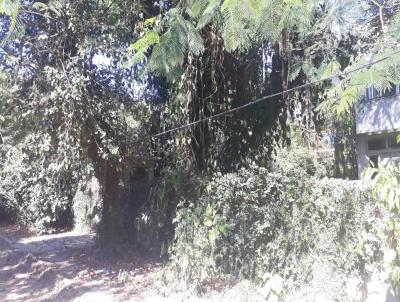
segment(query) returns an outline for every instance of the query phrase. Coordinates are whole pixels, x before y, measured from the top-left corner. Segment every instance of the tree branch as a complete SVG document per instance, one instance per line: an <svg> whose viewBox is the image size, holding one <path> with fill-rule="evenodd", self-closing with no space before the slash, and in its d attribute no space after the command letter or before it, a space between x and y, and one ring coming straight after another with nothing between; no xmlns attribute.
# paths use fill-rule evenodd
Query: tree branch
<svg viewBox="0 0 400 302"><path fill-rule="evenodd" d="M379 9L380 20L382 31L384 34L385 32L385 27L383 17L383 8L385 4L385 0L382 5L375 0L371 0Z"/></svg>

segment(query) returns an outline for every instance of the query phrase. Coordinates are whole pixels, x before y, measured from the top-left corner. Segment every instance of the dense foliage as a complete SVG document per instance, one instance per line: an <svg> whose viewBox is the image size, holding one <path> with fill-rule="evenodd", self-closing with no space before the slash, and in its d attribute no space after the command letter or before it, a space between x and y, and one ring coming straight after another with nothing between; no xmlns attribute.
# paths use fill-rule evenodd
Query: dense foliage
<svg viewBox="0 0 400 302"><path fill-rule="evenodd" d="M187 158L201 171L210 168L232 171L239 167L250 151L264 145L271 152L276 143L288 143L287 124L288 117L294 118L302 125L308 128L328 128L337 136L336 149L338 154L337 175L355 177L355 157L354 144L348 137L353 134L351 124L355 101L362 99L366 86L374 85L381 90L388 89L399 77L398 70L393 63L400 60L399 54L393 54L399 39L398 31L399 5L396 1L346 1L255 1L184 0L173 2L172 7L147 20L142 28L142 37L130 46L134 51L133 62L145 61L147 71L164 75L171 84L174 98L166 110L165 127L192 122L243 104L254 98L281 91L343 71L349 71L369 61L391 55L391 59L369 68L364 68L354 73L274 98L243 111L225 116L220 119L198 124L186 130L173 135L173 139L183 145L183 150L191 150ZM325 113L322 120L316 108ZM347 124L341 128L343 114ZM163 148L169 149L162 139Z"/></svg>
<svg viewBox="0 0 400 302"><path fill-rule="evenodd" d="M86 1L82 2L49 1L44 3L25 4L24 8L34 13L21 13L17 16L25 23L24 29L17 38L3 47L0 54L2 81L0 100L2 115L0 120L2 143L0 147L3 155L2 170L2 189L16 206L21 222L34 224L40 231L55 225L71 226L72 201L79 186L89 180L93 175L99 179L103 194L100 201L104 209L104 221L111 233L116 234L114 219L118 214L120 207L116 197L119 181L138 160L142 161L151 156L149 132L151 125L151 105L143 102L157 91L135 79L135 66L126 65L125 48L128 41L135 37L135 32L131 29L140 19L140 12L144 9L140 3ZM139 97L138 85L142 88Z"/></svg>
<svg viewBox="0 0 400 302"><path fill-rule="evenodd" d="M265 153L267 161L277 144L289 144L288 118L294 119L305 128L320 131L324 126L337 134L337 158L343 158L342 169L338 163L337 176L355 176L348 167L354 163L353 143L345 141L352 132L340 127L337 112L351 112L354 100L361 98L365 86L373 84L383 90L399 77L392 63L399 60L398 54L391 60L337 80L283 95L237 113L158 138L151 144L149 135L188 122L192 122L243 104L254 98L281 91L340 71L354 68L372 58L379 58L392 52L398 42L399 6L396 1L375 2L350 0L340 1L272 1L268 0L246 1L193 0L177 1L62 1L47 1L1 1L2 27L2 43L0 55L2 76L1 105L1 133L8 148L16 148L29 167L21 168L21 179L32 181L18 187L28 190L18 195L19 203L29 202L30 197L46 204L39 206L44 209L68 209L77 188L77 181L85 174L87 162L94 162L94 172L108 193L104 196L115 195L118 181L133 166L154 155L160 158L159 169L176 164L183 169L206 173L210 171L234 171L243 165L249 156L261 148L269 151ZM111 200L103 202L115 215L120 211L118 203ZM46 211L52 221L60 216L55 210ZM168 106L155 106L160 97ZM157 78L154 74L164 77L168 84ZM322 114L315 110L320 103Z"/></svg>
<svg viewBox="0 0 400 302"><path fill-rule="evenodd" d="M394 251L395 256L391 263L391 266L389 279L399 298L400 296L400 246L399 242L400 234L400 193L399 189L400 177L400 167L393 163L386 167L374 168L370 168L364 176L367 182L373 180L373 192L374 194L390 212L390 216L388 220L387 233L388 247ZM400 141L400 137L398 137L398 141Z"/></svg>
<svg viewBox="0 0 400 302"><path fill-rule="evenodd" d="M228 274L250 279L263 284L283 278L286 290L305 284L315 277L314 259L318 258L334 273L342 287L345 275L368 276L370 263L379 259L380 237L375 236L381 225L371 213L373 206L367 192L346 181L328 179L324 176L355 177L354 126L355 102L361 102L366 86L374 85L378 90L386 90L395 82L400 82L398 44L400 40L400 3L396 0L377 1L361 0L186 0L158 1L90 0L0 1L0 213L13 213L20 222L33 225L41 232L53 227L71 227L73 223L91 228L101 222L98 230L103 243L110 245L123 234L146 246L157 243L155 249L162 251L165 243L175 237L170 251L172 271L179 279L201 286L207 279ZM290 136L290 124L299 127L313 148L323 132L331 133L335 142L335 172L331 171L331 164L309 156L310 150L284 151L281 146L296 146ZM270 94L278 95L254 106L154 138L155 133L202 120ZM288 93L283 91L345 71L342 76ZM386 190L389 178L382 179L388 197L398 197L398 190ZM123 202L132 184L143 186ZM360 66L386 56L390 58L372 66ZM334 296L343 293L331 287ZM129 233L134 224L135 234Z"/></svg>
<svg viewBox="0 0 400 302"><path fill-rule="evenodd" d="M329 271L331 278L325 289L337 298L346 301L347 276L353 276L361 285L361 278L366 278L371 272L373 261L379 261L384 241L384 224L377 213L381 210L370 197L370 191L362 187L361 183L325 178L326 169L318 163L316 159L298 151L291 152L283 151L275 158L275 162L269 169L253 165L241 169L235 173L216 175L209 182L202 195L195 200L187 199L181 201L176 218L175 240L172 249L172 269L178 280L184 280L187 284L201 287L206 282L218 277L230 275L250 279L263 284L268 274L277 275L283 278L286 290L310 283L319 277L319 270Z"/></svg>

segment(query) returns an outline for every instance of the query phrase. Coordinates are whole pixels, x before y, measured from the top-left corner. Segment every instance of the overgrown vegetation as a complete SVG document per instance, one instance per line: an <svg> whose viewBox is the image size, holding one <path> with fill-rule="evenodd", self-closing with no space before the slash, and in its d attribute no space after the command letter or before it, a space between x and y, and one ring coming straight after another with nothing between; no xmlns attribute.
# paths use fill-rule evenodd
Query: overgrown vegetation
<svg viewBox="0 0 400 302"><path fill-rule="evenodd" d="M391 262L391 268L389 279L396 292L397 297L400 297L400 248L399 244L400 232L400 193L399 189L400 179L400 168L393 163L387 167L380 167L379 169L373 168L369 169L364 177L368 180L373 179L374 194L390 212L390 216L387 222L387 238L388 248L394 251L394 256ZM400 142L400 137L397 138Z"/></svg>
<svg viewBox="0 0 400 302"><path fill-rule="evenodd" d="M140 19L139 12L132 3L131 10L124 11L127 4L122 2L113 8L113 15L109 15L107 3L92 1L68 3L51 2L33 5L26 4L36 15L19 16L26 21L23 35L4 46L2 53L2 73L1 110L6 113L1 119L2 151L5 155L3 175L5 189L17 205L18 215L21 222L35 225L41 231L57 225L70 227L72 223L72 202L79 185L94 176L100 183L99 196L103 211L102 216L105 227L100 229L104 234L104 238L114 238L118 231L118 225L115 221L121 207L117 199L119 182L124 172L150 157L150 140L148 132L151 126L151 105L136 99L132 93L133 67L123 69L125 50L114 43L122 44L136 34L125 28L129 24L133 25ZM106 66L93 64L96 57L106 58L112 57ZM92 20L82 24L81 19Z"/></svg>
<svg viewBox="0 0 400 302"><path fill-rule="evenodd" d="M171 252L172 256L171 269L176 280L183 280L188 285L200 288L215 278L234 276L252 280L263 286L269 274L279 276L283 279L286 293L297 287L304 286L318 278L316 264L331 269L332 278L325 287L338 298L346 300L346 289L349 275L360 282L370 274L374 262L380 263L384 241L384 224L378 213L384 209L379 208L371 198L370 191L357 182L335 180L324 177L325 172L313 157L306 157L297 151L282 151L275 158L275 163L268 168L252 165L237 172L223 175L215 175L207 184L202 194L198 198L181 200L175 221L175 237Z"/></svg>
<svg viewBox="0 0 400 302"><path fill-rule="evenodd" d="M103 247L112 249L118 242L132 241L137 247L170 257L170 273L180 281L200 289L211 279L230 276L248 279L265 287L277 282L276 296L284 295L317 279L316 258L339 282L329 289L337 299L346 299L338 289L348 275L365 282L375 262L380 263L383 227L377 213L385 211L375 206L369 191L343 178L357 179L354 139L356 103L362 103L366 87L373 86L384 92L399 81L400 3L396 0L377 1L359 0L179 0L164 1L87 0L0 1L0 214L34 227L39 232L76 227L86 231L97 231ZM266 100L237 111L229 111L259 98ZM390 201L399 192L384 189ZM324 149L326 156L315 156L314 149ZM380 178L385 188L392 178ZM392 240L397 242L398 232L394 226ZM340 75L329 80L317 81L333 75ZM400 276L394 270L393 281Z"/></svg>

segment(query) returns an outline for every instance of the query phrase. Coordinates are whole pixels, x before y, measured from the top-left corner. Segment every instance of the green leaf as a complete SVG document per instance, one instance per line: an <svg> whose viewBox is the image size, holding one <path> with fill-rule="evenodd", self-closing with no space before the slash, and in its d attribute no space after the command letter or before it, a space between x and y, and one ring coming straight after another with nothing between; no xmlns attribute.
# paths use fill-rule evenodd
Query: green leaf
<svg viewBox="0 0 400 302"><path fill-rule="evenodd" d="M205 217L204 221L204 225L208 227L211 227L213 224L213 222L211 218L207 217Z"/></svg>
<svg viewBox="0 0 400 302"><path fill-rule="evenodd" d="M335 60L333 60L322 68L321 69L321 74L320 78L326 78L338 73L340 71L340 67L341 67L340 63Z"/></svg>
<svg viewBox="0 0 400 302"><path fill-rule="evenodd" d="M212 216L212 208L211 204L208 204L205 211L205 216L209 217Z"/></svg>
<svg viewBox="0 0 400 302"><path fill-rule="evenodd" d="M213 229L208 232L209 238L211 241L215 241L218 237L219 234L217 230L215 229Z"/></svg>
<svg viewBox="0 0 400 302"><path fill-rule="evenodd" d="M227 227L225 223L220 223L222 224L219 224L218 228L219 232L220 232L225 236L227 236Z"/></svg>
<svg viewBox="0 0 400 302"><path fill-rule="evenodd" d="M303 62L299 62L294 64L290 67L289 75L288 77L289 81L292 81L296 79L302 69Z"/></svg>
<svg viewBox="0 0 400 302"><path fill-rule="evenodd" d="M32 4L32 7L37 10L44 10L49 8L50 7L46 4L42 2L36 2Z"/></svg>
<svg viewBox="0 0 400 302"><path fill-rule="evenodd" d="M157 32L150 30L151 31L147 31L143 37L132 44L128 47L128 51L134 51L132 50L143 51L144 49L146 50L151 46L155 44L158 44L160 40L160 38Z"/></svg>
<svg viewBox="0 0 400 302"><path fill-rule="evenodd" d="M159 35L156 31L150 30L145 33L145 35L134 43L129 46L128 49L129 52L134 51L136 51L132 59L132 63L135 64L141 62L145 57L145 55L148 49L152 46L160 43L160 37Z"/></svg>
<svg viewBox="0 0 400 302"><path fill-rule="evenodd" d="M200 17L196 27L197 29L201 29L205 27L212 19L220 6L221 2L221 0L209 0L207 6Z"/></svg>
<svg viewBox="0 0 400 302"><path fill-rule="evenodd" d="M145 27L149 27L154 25L157 19L156 17L151 17L153 18L149 18L145 20L143 24L144 24Z"/></svg>
<svg viewBox="0 0 400 302"><path fill-rule="evenodd" d="M195 18L199 17L202 11L203 5L202 0L195 0L194 3L193 2L189 8L188 6L188 12L191 17Z"/></svg>

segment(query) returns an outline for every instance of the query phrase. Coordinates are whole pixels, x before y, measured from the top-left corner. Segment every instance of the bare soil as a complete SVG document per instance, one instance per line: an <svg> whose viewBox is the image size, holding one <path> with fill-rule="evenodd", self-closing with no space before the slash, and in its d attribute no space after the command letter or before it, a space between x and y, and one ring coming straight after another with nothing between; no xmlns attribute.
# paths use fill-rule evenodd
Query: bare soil
<svg viewBox="0 0 400 302"><path fill-rule="evenodd" d="M9 302L25 301L58 301L144 301L146 296L157 296L154 281L162 264L156 259L138 255L131 251L129 246L119 247L122 253L106 254L96 247L93 234L81 234L70 232L52 235L36 236L28 229L12 225L2 226L0 228L0 301Z"/></svg>

